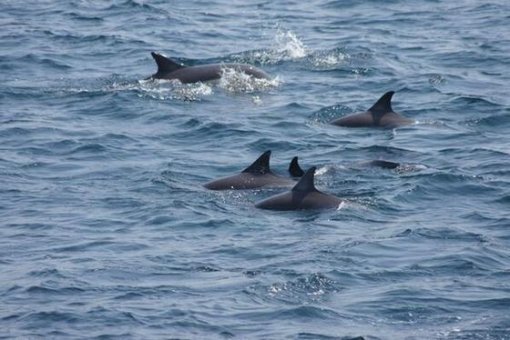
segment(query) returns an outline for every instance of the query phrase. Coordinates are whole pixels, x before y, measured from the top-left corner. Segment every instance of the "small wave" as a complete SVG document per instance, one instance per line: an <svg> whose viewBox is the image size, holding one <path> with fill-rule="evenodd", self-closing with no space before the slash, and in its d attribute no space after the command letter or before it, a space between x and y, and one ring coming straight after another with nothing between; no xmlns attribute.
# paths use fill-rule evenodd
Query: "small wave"
<svg viewBox="0 0 510 340"><path fill-rule="evenodd" d="M134 300L139 299L144 297L144 294L136 292L130 292L126 293L123 293L112 298L115 300Z"/></svg>
<svg viewBox="0 0 510 340"><path fill-rule="evenodd" d="M451 330L445 331L439 333L439 338L444 339L489 339L487 340L494 339L494 340L501 339L507 339L509 333L508 328L496 329L483 329L481 325L480 329L469 329L465 330L455 327Z"/></svg>
<svg viewBox="0 0 510 340"><path fill-rule="evenodd" d="M450 100L450 103L457 105L463 105L463 104L469 107L471 107L474 105L478 105L482 106L486 108L499 108L500 106L501 105L493 101L489 98L480 96L478 95L459 95Z"/></svg>
<svg viewBox="0 0 510 340"><path fill-rule="evenodd" d="M309 61L315 68L319 70L328 71L333 70L341 66L347 65L351 59L349 54L339 49L335 49L331 51L320 51L309 55Z"/></svg>
<svg viewBox="0 0 510 340"><path fill-rule="evenodd" d="M41 270L35 270L28 273L28 275L35 277L47 277L60 278L64 278L65 276L60 273L57 269L43 269Z"/></svg>
<svg viewBox="0 0 510 340"><path fill-rule="evenodd" d="M24 62L28 64L37 64L40 66L45 66L60 70L67 70L72 68L71 66L61 61L54 58L46 58L39 55L36 55L31 53L29 54L28 54L23 57L19 58L19 61Z"/></svg>
<svg viewBox="0 0 510 340"><path fill-rule="evenodd" d="M472 276L479 275L485 275L493 271L497 268L502 269L506 268L504 262L491 254L476 254L469 250L468 251L464 251L457 254L438 256L424 260L414 266L415 269L424 269L438 273L442 273L463 272Z"/></svg>
<svg viewBox="0 0 510 340"><path fill-rule="evenodd" d="M326 335L318 333L313 332L315 333L302 332L297 334L297 339L302 340L364 340L366 339L362 336L352 336L354 337L349 336L339 337L336 335ZM375 338L371 337L370 339L375 340L380 338Z"/></svg>
<svg viewBox="0 0 510 340"><path fill-rule="evenodd" d="M73 287L51 288L39 286L32 286L26 289L27 294L28 293L46 295L60 295L64 294L73 295L78 294L84 292L84 290L80 288L74 287Z"/></svg>
<svg viewBox="0 0 510 340"><path fill-rule="evenodd" d="M295 320L296 319L308 319L306 320L313 319L321 320L328 319L338 319L340 315L334 310L322 307L308 306L299 306L301 307L292 308L284 310L278 313L278 317L281 317Z"/></svg>
<svg viewBox="0 0 510 340"><path fill-rule="evenodd" d="M21 318L25 321L31 321L37 324L42 326L43 323L52 322L61 322L74 323L82 319L77 314L64 312L52 311L44 311L40 312L36 312L30 313Z"/></svg>
<svg viewBox="0 0 510 340"><path fill-rule="evenodd" d="M89 143L91 144L86 144L75 148L66 153L66 154L70 155L79 154L91 154L95 155L96 154L100 154L104 153L108 150L107 147L103 146L102 144L94 143Z"/></svg>
<svg viewBox="0 0 510 340"><path fill-rule="evenodd" d="M67 14L71 19L79 21L84 21L95 22L99 23L104 22L104 19L98 16L94 16L90 15L80 12L71 12Z"/></svg>
<svg viewBox="0 0 510 340"><path fill-rule="evenodd" d="M60 247L58 248L54 248L53 251L60 252L83 252L87 250L89 250L93 248L99 248L112 245L115 242L105 241L93 241L89 242L83 242L78 244Z"/></svg>
<svg viewBox="0 0 510 340"><path fill-rule="evenodd" d="M156 12L160 12L162 11L148 4L145 1L127 0L122 2L117 2L104 9L104 12L109 13L113 12L113 13L127 9L140 10L148 10Z"/></svg>
<svg viewBox="0 0 510 340"><path fill-rule="evenodd" d="M477 233L474 233L455 228L439 228L435 229L423 228L418 228L416 229L407 229L403 232L396 235L396 237L415 235L426 239L439 240L444 240L461 241L484 242L488 241L485 236Z"/></svg>
<svg viewBox="0 0 510 340"><path fill-rule="evenodd" d="M505 126L510 126L510 120L509 118L510 116L508 113L498 114L491 115L487 117L471 119L464 122L466 125L471 126L471 125L485 127L490 128L494 127L501 128Z"/></svg>
<svg viewBox="0 0 510 340"><path fill-rule="evenodd" d="M275 283L267 287L267 293L269 297L274 298L292 303L301 303L307 300L312 302L321 300L325 296L331 293L338 292L337 283L321 273L316 273L308 276L298 278L297 280L280 283Z"/></svg>
<svg viewBox="0 0 510 340"><path fill-rule="evenodd" d="M254 132L245 128L240 124L236 123L222 122L201 122L200 124L192 127L185 130L184 128L180 131L174 134L175 137L181 138L185 138L191 135L195 136L195 138L203 138L202 140L204 141L209 139L220 140L220 138L230 138L233 142L239 137L245 136L246 137L254 135Z"/></svg>

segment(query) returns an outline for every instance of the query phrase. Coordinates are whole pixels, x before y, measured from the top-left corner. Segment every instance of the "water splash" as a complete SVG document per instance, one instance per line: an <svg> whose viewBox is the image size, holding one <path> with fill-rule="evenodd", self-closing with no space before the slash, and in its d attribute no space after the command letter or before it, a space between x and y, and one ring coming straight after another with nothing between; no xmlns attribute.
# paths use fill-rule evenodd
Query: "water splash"
<svg viewBox="0 0 510 340"><path fill-rule="evenodd" d="M309 54L309 50L301 40L292 31L279 29L274 33L273 41L268 49L257 50L233 56L234 60L241 62L267 64L276 64L282 61L295 60L299 60L304 58Z"/></svg>
<svg viewBox="0 0 510 340"><path fill-rule="evenodd" d="M315 170L315 176L321 176L327 174L331 169L332 168L328 166L324 166L319 168Z"/></svg>
<svg viewBox="0 0 510 340"><path fill-rule="evenodd" d="M114 83L105 87L104 90L113 92L120 91L134 91L141 97L148 97L159 100L174 100L197 101L201 99L202 97L212 95L213 91L212 87L208 84L199 82L190 84L184 84L177 80L149 79L145 80L140 80L135 83Z"/></svg>
<svg viewBox="0 0 510 340"><path fill-rule="evenodd" d="M290 303L303 302L303 301L310 302L316 302L322 300L326 295L340 291L339 290L338 283L319 272L306 276L300 277L295 280L290 281L273 283L267 289L267 293L270 298L274 298L286 301Z"/></svg>
<svg viewBox="0 0 510 340"><path fill-rule="evenodd" d="M214 92L213 88L216 86L230 93L251 93L265 90L277 87L280 83L279 78L269 79L258 79L246 74L240 70L233 68L226 67L222 69L222 76L218 81L204 82L200 82L185 84L176 79L169 80L165 79L146 79L135 82L130 81L120 82L114 82L99 89L75 89L74 92L117 92L132 91L141 97L147 97L158 100L172 100L195 101L200 101L203 97L212 95ZM260 97L254 97L253 100L257 104L261 102ZM73 91L72 89L67 91Z"/></svg>
<svg viewBox="0 0 510 340"><path fill-rule="evenodd" d="M279 86L280 82L279 78L277 77L273 79L264 79L256 78L241 71L237 69L229 67L223 67L222 70L222 75L219 81L219 87L231 93L251 93L271 89Z"/></svg>
<svg viewBox="0 0 510 340"><path fill-rule="evenodd" d="M188 84L181 84L175 88L174 96L173 99L176 99L190 101L196 101L201 99L202 97L212 95L213 91L212 87L208 84L199 82L200 83Z"/></svg>
<svg viewBox="0 0 510 340"><path fill-rule="evenodd" d="M276 54L280 57L280 60L286 60L290 59L293 60L303 58L307 56L308 50L302 41L291 31L286 31L279 29L276 34L273 49Z"/></svg>
<svg viewBox="0 0 510 340"><path fill-rule="evenodd" d="M345 201L341 201L341 202L337 208L336 210L338 211L344 209L346 207L347 203Z"/></svg>

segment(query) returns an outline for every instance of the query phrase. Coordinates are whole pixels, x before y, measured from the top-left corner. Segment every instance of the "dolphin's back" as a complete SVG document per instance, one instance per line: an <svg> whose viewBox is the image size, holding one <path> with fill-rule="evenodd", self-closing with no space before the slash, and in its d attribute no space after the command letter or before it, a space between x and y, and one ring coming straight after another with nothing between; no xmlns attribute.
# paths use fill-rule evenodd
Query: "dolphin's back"
<svg viewBox="0 0 510 340"><path fill-rule="evenodd" d="M340 118L332 121L331 124L346 127L375 127L394 128L403 125L408 125L413 123L413 121L404 117L393 111L391 104L391 99L395 92L393 91L389 91L382 96L376 103L365 112L357 113Z"/></svg>
<svg viewBox="0 0 510 340"><path fill-rule="evenodd" d="M256 204L257 208L273 210L306 210L325 209L338 208L342 201L342 200L334 196L323 193L317 190L314 185L314 173L317 167L310 167L297 184L293 187L291 191L268 198Z"/></svg>
<svg viewBox="0 0 510 340"><path fill-rule="evenodd" d="M303 193L292 191L271 197L256 204L256 207L262 209L283 211L296 210L309 210L332 209L338 208L342 202L342 200L334 196L323 193L318 191L309 193Z"/></svg>
<svg viewBox="0 0 510 340"><path fill-rule="evenodd" d="M214 64L200 65L187 67L176 62L158 53L152 52L152 55L158 66L158 69L156 73L152 75L152 78L157 79L177 79L183 83L190 83L213 80L221 78L223 69L227 68L231 68L257 78L264 79L269 79L269 76L263 71L251 65L245 64L238 64L234 63L226 64Z"/></svg>
<svg viewBox="0 0 510 340"><path fill-rule="evenodd" d="M183 83L191 83L203 81L208 81L218 79L220 78L222 73L221 68L219 64L214 64L210 65L204 65L198 66L186 67L165 75L165 79L177 79Z"/></svg>
<svg viewBox="0 0 510 340"><path fill-rule="evenodd" d="M304 209L338 209L343 200L331 195L320 192L315 192L309 194L303 201L302 205Z"/></svg>
<svg viewBox="0 0 510 340"><path fill-rule="evenodd" d="M413 120L408 119L394 112L391 112L386 114L381 118L379 122L379 126L387 128L394 128L400 126L413 124Z"/></svg>
<svg viewBox="0 0 510 340"><path fill-rule="evenodd" d="M204 187L211 190L234 190L255 189L263 187L289 187L296 183L289 179L272 174L272 173L260 175L247 173L242 173L235 175L222 178L206 183Z"/></svg>
<svg viewBox="0 0 510 340"><path fill-rule="evenodd" d="M166 79L177 79L184 83L192 83L202 81L206 81L215 80L221 78L224 69L233 69L244 73L259 79L268 79L269 77L265 72L253 66L245 64L209 64L207 65L200 65L182 68L168 74Z"/></svg>
<svg viewBox="0 0 510 340"><path fill-rule="evenodd" d="M362 112L364 113L359 113L339 118L331 122L334 125L346 127L361 127L374 126L375 124L374 120L370 112Z"/></svg>
<svg viewBox="0 0 510 340"><path fill-rule="evenodd" d="M244 169L241 173L209 182L204 185L207 189L216 190L241 189L253 189L268 186L272 187L289 186L296 184L292 180L273 174L270 169L270 159L271 151L269 150L260 155L251 165Z"/></svg>

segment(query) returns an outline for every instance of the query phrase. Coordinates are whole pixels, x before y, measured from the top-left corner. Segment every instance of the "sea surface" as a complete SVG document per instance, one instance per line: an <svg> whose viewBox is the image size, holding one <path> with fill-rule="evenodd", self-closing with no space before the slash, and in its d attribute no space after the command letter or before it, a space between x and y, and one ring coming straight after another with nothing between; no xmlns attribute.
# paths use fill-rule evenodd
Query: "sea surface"
<svg viewBox="0 0 510 340"><path fill-rule="evenodd" d="M505 0L279 1L140 1L35 1L1 0L0 13L0 339L352 339L510 339L510 2ZM319 189L347 200L338 210L277 212L255 209L254 203L283 190L207 191L203 183L241 171L266 150L272 150L271 169L285 177L290 159L297 155L303 168L317 166L316 183ZM253 64L271 75L271 80L255 80L228 68L220 81L184 85L174 81L145 80L157 70L150 51L163 53L186 65L239 62ZM393 109L417 123L396 129L342 128L328 124L333 119L369 108L384 92L394 90ZM394 170L367 166L369 160L388 160L402 164Z"/></svg>

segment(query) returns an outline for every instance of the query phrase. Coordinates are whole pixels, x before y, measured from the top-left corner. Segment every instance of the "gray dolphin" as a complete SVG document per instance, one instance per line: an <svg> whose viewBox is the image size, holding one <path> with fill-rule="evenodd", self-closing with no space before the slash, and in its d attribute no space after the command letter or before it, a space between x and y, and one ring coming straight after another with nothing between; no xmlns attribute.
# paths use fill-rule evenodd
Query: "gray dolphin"
<svg viewBox="0 0 510 340"><path fill-rule="evenodd" d="M385 169L395 169L401 165L399 163L383 160L372 160L370 161L363 162L360 164L366 166L370 166L379 167Z"/></svg>
<svg viewBox="0 0 510 340"><path fill-rule="evenodd" d="M323 193L317 190L314 185L314 174L317 167L312 167L307 171L291 191L270 197L256 204L257 208L273 210L300 210L323 209L329 209L338 208L343 201L335 196Z"/></svg>
<svg viewBox="0 0 510 340"><path fill-rule="evenodd" d="M389 91L382 96L368 111L345 116L332 121L331 124L346 127L375 127L394 128L399 126L412 124L414 121L406 118L393 111L391 104L391 99L395 92L393 91Z"/></svg>
<svg viewBox="0 0 510 340"><path fill-rule="evenodd" d="M150 77L154 79L177 79L183 83L190 83L207 81L221 78L222 70L226 68L232 68L243 72L256 78L269 79L269 76L263 71L251 65L245 64L230 63L220 64L211 64L192 66L186 67L160 54L153 52L151 52L152 57L154 58L157 64L158 68L157 72Z"/></svg>
<svg viewBox="0 0 510 340"><path fill-rule="evenodd" d="M257 160L239 174L222 178L206 183L204 187L211 190L230 190L253 189L263 187L289 187L295 184L295 181L281 176L275 175L270 169L269 163L270 159L271 151L268 150L261 155Z"/></svg>
<svg viewBox="0 0 510 340"><path fill-rule="evenodd" d="M304 171L303 171L298 162L298 158L296 155L291 161L289 165L288 171L292 177L301 177L304 175Z"/></svg>

